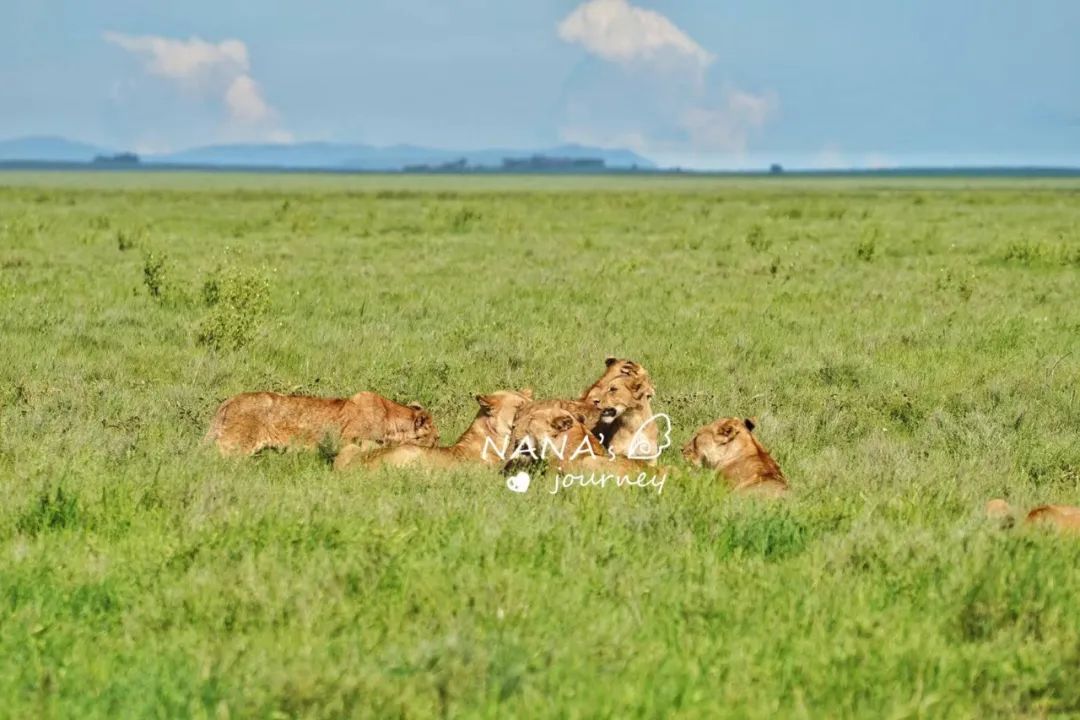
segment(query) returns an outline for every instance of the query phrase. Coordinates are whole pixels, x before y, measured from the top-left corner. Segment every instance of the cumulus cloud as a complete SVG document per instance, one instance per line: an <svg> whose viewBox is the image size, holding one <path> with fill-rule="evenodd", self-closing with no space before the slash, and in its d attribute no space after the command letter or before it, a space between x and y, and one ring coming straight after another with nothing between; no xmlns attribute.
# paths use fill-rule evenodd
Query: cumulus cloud
<svg viewBox="0 0 1080 720"><path fill-rule="evenodd" d="M225 102L231 117L242 123L257 123L271 116L272 112L270 108L263 99L259 87L249 75L241 75L233 80L229 85L225 94Z"/></svg>
<svg viewBox="0 0 1080 720"><path fill-rule="evenodd" d="M753 92L710 78L718 73L714 56L661 13L632 5L627 0L589 0L575 9L557 26L558 36L565 42L581 46L592 56L577 69L564 88L563 118L560 133L564 140L607 146L624 145L641 152L666 153L741 154L777 113L781 102L773 91Z"/></svg>
<svg viewBox="0 0 1080 720"><path fill-rule="evenodd" d="M779 101L775 93L755 94L740 90L728 90L720 104L713 106L691 106L684 111L680 124L684 129L692 146L710 152L742 153L746 151L751 135L761 129L777 110Z"/></svg>
<svg viewBox="0 0 1080 720"><path fill-rule="evenodd" d="M558 26L559 37L567 42L581 45L589 52L607 61L623 63L652 60L669 53L687 58L702 68L708 67L714 57L662 14L631 5L627 0L589 0L570 13Z"/></svg>
<svg viewBox="0 0 1080 720"><path fill-rule="evenodd" d="M288 138L287 134L278 127L278 116L273 107L267 103L258 84L252 75L247 46L241 40L228 39L218 43L207 42L196 36L186 40L149 35L135 36L107 31L104 35L106 41L123 49L138 58L147 74L164 79L192 96L219 104L227 116L227 135L261 139Z"/></svg>

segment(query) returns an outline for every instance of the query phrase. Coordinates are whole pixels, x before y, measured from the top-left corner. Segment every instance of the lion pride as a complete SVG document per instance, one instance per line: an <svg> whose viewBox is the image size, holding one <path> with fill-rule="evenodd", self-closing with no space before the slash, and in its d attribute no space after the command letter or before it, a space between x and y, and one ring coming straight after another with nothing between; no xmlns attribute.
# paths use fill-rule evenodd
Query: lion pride
<svg viewBox="0 0 1080 720"><path fill-rule="evenodd" d="M688 463L696 466L716 469L727 479L735 492L761 494L771 496L783 496L789 491L789 485L779 466L752 433L755 425L751 419L729 417L719 419L699 429L682 450L684 457Z"/></svg>
<svg viewBox="0 0 1080 720"><path fill-rule="evenodd" d="M418 404L402 405L372 392L361 392L349 398L329 398L279 394L271 392L241 393L228 399L219 406L205 440L215 443L222 455L250 455L267 448L313 448L326 436L338 437L343 442L399 443L432 446L438 442L438 433L431 415Z"/></svg>
<svg viewBox="0 0 1080 720"><path fill-rule="evenodd" d="M353 444L344 447L335 459L334 469L342 470L358 463L369 468L384 466L399 467L409 466L448 467L463 463L479 463L491 465L501 462L499 455L493 448L503 449L508 443L516 414L520 408L532 401L532 389L523 389L519 391L501 391L474 396L480 408L472 423L455 443L447 447L423 447L415 445L400 445L395 447L378 449L365 453L363 447Z"/></svg>

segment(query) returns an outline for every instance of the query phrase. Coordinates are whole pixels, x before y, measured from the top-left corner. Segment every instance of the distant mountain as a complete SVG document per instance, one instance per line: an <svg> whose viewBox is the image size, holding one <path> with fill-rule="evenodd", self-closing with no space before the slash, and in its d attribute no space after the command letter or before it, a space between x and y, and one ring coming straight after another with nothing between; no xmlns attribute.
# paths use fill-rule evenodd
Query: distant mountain
<svg viewBox="0 0 1080 720"><path fill-rule="evenodd" d="M55 136L29 136L0 141L0 160L67 162L88 162L100 154L110 154L112 151L84 143L69 140Z"/></svg>
<svg viewBox="0 0 1080 720"><path fill-rule="evenodd" d="M287 144L233 144L204 146L167 154L143 156L144 162L155 163L263 167L331 168L342 167L346 159L375 149L364 145L344 144L321 142L306 142Z"/></svg>
<svg viewBox="0 0 1080 720"><path fill-rule="evenodd" d="M629 150L569 145L538 149L509 149L449 150L402 144L383 147L360 144L321 142L302 142L287 144L228 144L204 146L166 154L144 155L141 159L144 164L199 165L228 167L378 170L401 170L407 166L438 165L465 159L470 166L500 167L504 158L527 158L534 155L563 158L601 158L609 168L656 168L652 161ZM57 137L20 137L0 142L0 161L90 162L96 155L111 155L116 151Z"/></svg>
<svg viewBox="0 0 1080 720"><path fill-rule="evenodd" d="M504 158L526 158L537 154L551 157L603 159L608 167L627 168L635 165L643 169L656 167L652 161L628 150L595 148L577 145L567 145L542 149L490 149L457 151L401 144L384 147L356 144L317 142L288 144L239 144L206 146L169 154L143 157L144 162L155 163L260 167L333 168L364 170L399 170L411 165L439 165L464 158L471 166L499 167Z"/></svg>

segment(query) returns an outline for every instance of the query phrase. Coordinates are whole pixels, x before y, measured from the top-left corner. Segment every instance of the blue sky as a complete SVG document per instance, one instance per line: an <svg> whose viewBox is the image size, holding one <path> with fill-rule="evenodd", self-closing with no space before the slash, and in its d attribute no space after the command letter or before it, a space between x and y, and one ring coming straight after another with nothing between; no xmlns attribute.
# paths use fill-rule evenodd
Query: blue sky
<svg viewBox="0 0 1080 720"><path fill-rule="evenodd" d="M114 147L153 152L228 141L332 140L378 144L409 143L451 148L538 147L567 142L629 147L664 163L696 167L758 167L775 160L790 166L867 166L929 164L1080 164L1080 3L1075 0L927 0L782 2L778 0L430 0L286 2L99 0L0 0L0 137L53 134Z"/></svg>

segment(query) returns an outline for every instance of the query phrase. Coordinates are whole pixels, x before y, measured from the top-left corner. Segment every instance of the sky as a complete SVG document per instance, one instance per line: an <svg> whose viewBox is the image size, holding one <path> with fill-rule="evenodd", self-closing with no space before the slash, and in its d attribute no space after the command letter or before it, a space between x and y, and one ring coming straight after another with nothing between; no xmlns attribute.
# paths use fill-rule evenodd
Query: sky
<svg viewBox="0 0 1080 720"><path fill-rule="evenodd" d="M760 168L777 161L788 167L880 167L930 165L1080 165L1080 2L1072 0L323 0L312 2L209 0L0 0L0 138L54 134L115 149L153 153L226 142L338 141L383 145L402 143L453 149L548 147L568 143L630 148L664 165L703 168Z"/></svg>

